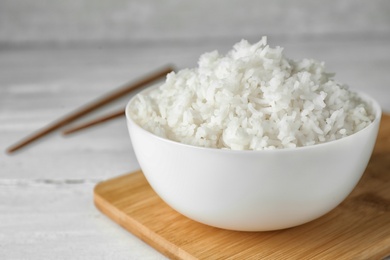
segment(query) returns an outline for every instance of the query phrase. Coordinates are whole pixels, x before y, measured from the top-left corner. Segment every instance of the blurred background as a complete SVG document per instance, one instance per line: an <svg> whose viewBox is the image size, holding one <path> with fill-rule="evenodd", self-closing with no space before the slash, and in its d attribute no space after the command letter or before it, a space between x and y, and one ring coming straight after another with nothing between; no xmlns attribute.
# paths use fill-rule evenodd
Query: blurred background
<svg viewBox="0 0 390 260"><path fill-rule="evenodd" d="M99 71L108 72L104 77L115 79L113 83L123 82L152 68L165 63L175 63L179 68L196 66L197 58L204 52L217 49L223 53L231 48L233 44L244 38L252 42L258 41L263 35L267 35L271 45L279 45L285 47L287 56L298 59L308 57L325 61L330 70L337 73L337 79L357 89L368 89L369 94L374 95L386 108L390 106L388 99L383 96L378 89L386 88L390 81L388 74L390 53L390 2L386 0L375 0L371 1L357 0L326 1L314 0L273 1L257 0L206 1L154 0L135 1L115 0L110 1L94 0L64 1L34 0L0 0L0 54L3 59L3 73L17 58L52 67L56 64L67 64L67 49L81 49L78 63L74 60L72 64L87 68L89 63L104 63ZM5 52L16 50L34 49L42 58L35 61L26 52L24 57L18 56L8 57ZM53 75L59 79L66 77L68 81L75 77L80 78L80 67L73 72L71 64L66 75L56 73L44 76L49 78ZM118 71L125 68L127 63L133 69L124 75ZM46 54L48 49L55 50L50 54ZM84 69L83 76L90 70Z"/></svg>
<svg viewBox="0 0 390 260"><path fill-rule="evenodd" d="M63 1L37 0L33 1L23 0L2 0L0 4L0 41L3 46L12 45L29 45L108 44L151 43L197 41L208 41L245 38L258 38L262 35L279 36L297 39L304 37L331 37L354 38L362 36L367 37L387 37L390 33L390 3L386 0L376 0L372 1L356 0L327 1L313 0L276 1L254 0L209 1L205 0L191 1L169 0L163 1L153 0L135 1L115 0L111 1L93 0Z"/></svg>
<svg viewBox="0 0 390 260"><path fill-rule="evenodd" d="M201 53L216 50L223 54L243 38L255 43L266 35L271 46L284 46L286 56L296 59L313 58L325 62L329 72L335 72L337 80L355 89L366 92L378 100L385 112L390 112L390 0L292 0L288 1L246 0L215 1L145 0L84 0L70 1L48 0L0 0L0 150L4 151L12 144L71 111L127 82L131 81L168 63L180 68L195 67ZM163 259L158 253L105 217L94 206L92 201L94 185L104 180L139 169L126 128L125 118L121 118L65 138L58 132L28 147L19 154L10 156L0 152L0 255L2 259L68 259ZM124 107L129 99L127 95L102 111L97 111L91 117Z"/></svg>

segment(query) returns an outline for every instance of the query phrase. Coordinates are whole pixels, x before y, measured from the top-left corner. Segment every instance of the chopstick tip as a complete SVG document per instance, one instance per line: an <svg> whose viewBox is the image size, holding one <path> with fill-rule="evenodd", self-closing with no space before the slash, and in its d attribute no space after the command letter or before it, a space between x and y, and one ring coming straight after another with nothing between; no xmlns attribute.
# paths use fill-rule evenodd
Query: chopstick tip
<svg viewBox="0 0 390 260"><path fill-rule="evenodd" d="M9 147L5 150L6 155L7 154L10 155L12 154L20 148L21 148L21 147L13 145Z"/></svg>
<svg viewBox="0 0 390 260"><path fill-rule="evenodd" d="M78 118L124 95L142 86L149 84L154 81L161 78L167 74L175 70L174 64L168 64L160 70L151 75L147 76L141 80L132 83L124 88L118 90L103 97L102 98L90 103L79 110L76 110L66 115L62 118L47 126L39 130L18 143L6 149L6 153L10 154L50 133L59 128L72 122ZM62 133L62 135L67 135L82 129L101 122L106 121L112 118L117 117L124 114L124 110L116 113L107 117L96 120L96 122L91 122L87 124L74 129L65 129Z"/></svg>

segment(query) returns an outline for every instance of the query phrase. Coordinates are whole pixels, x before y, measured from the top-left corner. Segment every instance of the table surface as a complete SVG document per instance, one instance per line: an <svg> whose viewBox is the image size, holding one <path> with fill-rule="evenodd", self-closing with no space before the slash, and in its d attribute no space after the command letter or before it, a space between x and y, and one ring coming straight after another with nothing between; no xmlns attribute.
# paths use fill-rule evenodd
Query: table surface
<svg viewBox="0 0 390 260"><path fill-rule="evenodd" d="M58 131L12 155L6 155L5 149L20 139L85 103L125 83L168 63L174 63L178 68L195 67L200 54L217 49L224 53L239 39L226 39L222 41L201 41L165 42L157 44L119 44L88 46L79 45L67 46L0 47L0 157L0 257L4 259L166 259L161 254L110 220L96 209L92 200L93 188L98 182L139 169L123 117L64 138ZM272 45L284 46L288 56L296 59L310 57L324 61L340 82L347 83L351 88L364 91L378 100L385 112L390 112L390 38L375 38L355 37L353 38L269 39ZM81 120L79 122L123 107L129 99L129 95Z"/></svg>

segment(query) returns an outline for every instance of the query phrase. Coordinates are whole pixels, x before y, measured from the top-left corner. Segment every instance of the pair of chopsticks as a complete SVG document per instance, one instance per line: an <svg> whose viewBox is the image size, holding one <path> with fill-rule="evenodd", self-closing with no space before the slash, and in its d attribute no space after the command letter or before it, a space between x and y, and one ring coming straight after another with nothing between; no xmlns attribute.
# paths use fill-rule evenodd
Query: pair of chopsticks
<svg viewBox="0 0 390 260"><path fill-rule="evenodd" d="M151 73L136 81L128 83L118 89L108 93L97 99L75 110L46 126L33 133L10 147L5 151L10 154L18 150L60 128L69 124L77 119L131 92L135 90L150 84L166 76L166 75L174 70L173 66L167 65ZM77 131L120 116L124 115L125 113L124 109L109 115L107 115L84 124L68 129L63 132L64 135L76 132Z"/></svg>

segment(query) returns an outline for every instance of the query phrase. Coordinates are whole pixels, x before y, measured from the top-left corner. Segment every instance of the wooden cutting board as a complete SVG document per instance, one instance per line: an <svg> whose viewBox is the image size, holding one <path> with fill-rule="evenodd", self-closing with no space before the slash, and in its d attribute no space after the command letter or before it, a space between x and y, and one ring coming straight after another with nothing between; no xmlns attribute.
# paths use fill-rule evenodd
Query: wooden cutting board
<svg viewBox="0 0 390 260"><path fill-rule="evenodd" d="M152 246L165 255L173 259L351 259L381 259L390 254L390 116L383 115L379 136L372 157L363 177L358 185L346 200L335 209L321 218L300 226L283 230L263 232L241 232L218 229L195 222L183 216L172 209L159 198L149 185L140 171L115 178L98 184L94 191L94 203L105 214L113 220Z"/></svg>

